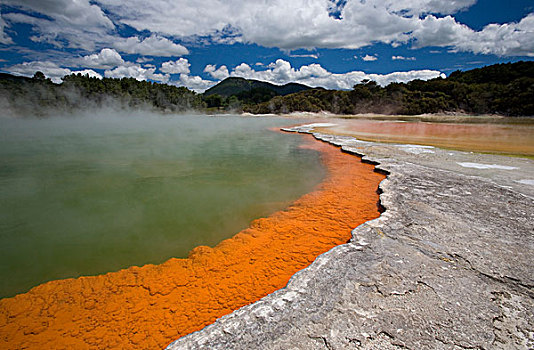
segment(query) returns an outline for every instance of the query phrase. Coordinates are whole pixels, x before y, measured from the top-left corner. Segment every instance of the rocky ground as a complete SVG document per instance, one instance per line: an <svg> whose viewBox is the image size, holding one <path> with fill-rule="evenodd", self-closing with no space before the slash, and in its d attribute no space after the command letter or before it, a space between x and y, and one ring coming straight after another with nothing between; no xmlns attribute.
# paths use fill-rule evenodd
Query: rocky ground
<svg viewBox="0 0 534 350"><path fill-rule="evenodd" d="M287 287L219 319L216 323L172 343L167 349L483 349L534 349L534 160L445 150L423 146L384 144L358 141L353 138L315 133L316 138L342 147L343 151L362 155L364 161L377 163L377 171L387 172L388 176L380 185L381 204L386 210L381 216L354 229L352 240L318 257L312 265L293 276ZM313 126L300 126L289 131L313 132Z"/></svg>

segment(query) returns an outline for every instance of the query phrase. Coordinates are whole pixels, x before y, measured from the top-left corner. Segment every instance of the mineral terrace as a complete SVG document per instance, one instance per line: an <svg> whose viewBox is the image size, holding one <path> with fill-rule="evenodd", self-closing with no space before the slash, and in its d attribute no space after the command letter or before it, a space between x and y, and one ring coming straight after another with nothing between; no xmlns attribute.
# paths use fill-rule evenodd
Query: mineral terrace
<svg viewBox="0 0 534 350"><path fill-rule="evenodd" d="M318 257L312 265L293 276L286 287L228 315L202 330L179 339L170 345L168 349L504 349L534 349L534 160L445 150L423 146L384 144L358 141L354 138L313 133L317 139L342 147L343 151L363 155L363 161L376 163L376 170L389 174L379 187L381 204L386 210L380 217L354 228L351 242L337 247ZM287 130L297 132L313 132L314 124Z"/></svg>

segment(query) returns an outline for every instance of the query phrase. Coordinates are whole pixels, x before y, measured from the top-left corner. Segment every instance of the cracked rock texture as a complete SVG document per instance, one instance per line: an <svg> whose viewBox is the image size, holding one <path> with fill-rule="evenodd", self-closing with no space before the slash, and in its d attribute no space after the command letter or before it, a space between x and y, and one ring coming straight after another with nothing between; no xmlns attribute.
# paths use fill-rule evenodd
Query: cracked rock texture
<svg viewBox="0 0 534 350"><path fill-rule="evenodd" d="M381 216L354 229L352 240L318 257L312 265L294 275L286 287L228 315L202 330L179 339L170 345L168 349L503 349L534 349L534 186L520 183L516 180L534 178L534 164L532 160L428 148L423 153L398 145L363 142L347 137L313 133L316 138L342 147L344 151L365 156L364 160L379 164L376 169L389 173L388 178L380 184L381 203L386 210ZM474 162L509 165L517 170L462 168L457 162ZM312 126L295 127L289 131L312 132Z"/></svg>

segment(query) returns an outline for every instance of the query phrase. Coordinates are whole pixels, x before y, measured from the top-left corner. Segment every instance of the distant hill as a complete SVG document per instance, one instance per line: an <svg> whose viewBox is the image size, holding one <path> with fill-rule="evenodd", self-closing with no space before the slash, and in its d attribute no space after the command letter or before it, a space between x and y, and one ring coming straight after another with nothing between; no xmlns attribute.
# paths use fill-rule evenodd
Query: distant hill
<svg viewBox="0 0 534 350"><path fill-rule="evenodd" d="M11 74L4 73L0 73L0 81L9 81L16 82L20 83L25 82L29 83L32 82L32 79L27 77L11 75Z"/></svg>
<svg viewBox="0 0 534 350"><path fill-rule="evenodd" d="M241 94L256 91L269 91L274 92L274 95L283 96L302 91L312 89L305 85L297 83L290 83L283 85L277 85L266 82L255 80L251 80L238 77L229 77L204 92L204 96L208 96L217 94L223 97L229 97L233 95L238 96Z"/></svg>
<svg viewBox="0 0 534 350"><path fill-rule="evenodd" d="M448 78L449 81L472 84L482 84L486 83L497 84L508 84L517 79L524 78L534 78L534 62L530 61L518 61L520 62L510 63L496 64L466 71L456 71L450 74Z"/></svg>

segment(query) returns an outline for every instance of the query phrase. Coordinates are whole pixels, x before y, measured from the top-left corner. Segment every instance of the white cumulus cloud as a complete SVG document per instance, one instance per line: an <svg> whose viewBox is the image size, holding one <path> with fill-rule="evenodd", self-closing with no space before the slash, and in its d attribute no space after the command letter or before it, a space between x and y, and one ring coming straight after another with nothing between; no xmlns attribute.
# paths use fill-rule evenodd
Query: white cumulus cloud
<svg viewBox="0 0 534 350"><path fill-rule="evenodd" d="M440 16L454 14L473 5L477 0L369 0L337 2L336 9L339 13L339 18L332 17L333 1L317 0L280 0L258 1L232 0L205 0L201 2L154 0L147 6L145 0L131 0L127 2L116 0L99 0L98 3L116 16L118 22L130 25L139 30L146 30L182 38L206 37L217 42L243 42L290 50L301 48L345 48L354 49L380 42L396 46L414 41L419 46L430 46L441 45L477 53L494 53L500 55L523 55L529 53L528 49L519 49L516 44L534 42L534 33L527 17L518 24L503 24L498 28L490 27L478 32L468 28L478 45L468 45L465 39L455 33L463 31L451 16L441 17L438 24L432 22ZM512 42L506 43L508 37L513 37ZM483 42L486 48L479 48Z"/></svg>
<svg viewBox="0 0 534 350"><path fill-rule="evenodd" d="M361 57L363 61L369 62L372 61L376 61L378 58L376 56L372 55L366 55L362 57Z"/></svg>
<svg viewBox="0 0 534 350"><path fill-rule="evenodd" d="M31 40L51 43L59 47L79 48L93 52L96 48L109 47L123 53L170 57L188 54L187 48L173 40L178 39L188 42L252 43L267 47L277 47L285 50L321 48L337 48L356 49L376 43L385 43L395 47L402 44L414 43L415 47L434 46L450 47L454 50L505 56L532 56L534 43L534 14L530 14L517 23L490 24L478 32L456 21L452 15L473 5L477 0L349 0L345 2L321 0L274 0L256 1L234 0L206 0L200 1L178 0L152 0L148 3L144 0L48 0L44 1L28 0L2 0L8 13L2 15L5 23L0 23L0 41L9 42L10 38L1 30L12 22L29 23L36 33ZM142 32L147 31L152 35L144 39L134 36L125 39L118 34L117 27L123 24L129 25ZM11 8L21 9L27 13L9 12ZM46 16L36 16L35 12ZM339 15L333 16L333 11Z"/></svg>
<svg viewBox="0 0 534 350"><path fill-rule="evenodd" d="M138 30L147 30L183 38L198 36L207 36L216 41L227 41L230 35L232 40L258 44L264 46L288 49L322 47L327 48L339 47L348 48L357 48L378 41L390 43L396 41L404 42L410 38L406 33L413 29L413 20L394 12L398 9L389 9L390 1L349 1L344 8L342 21L329 16L329 2L322 0L280 0L258 1L230 0L207 0L200 2L181 0L172 1L154 0L147 6L145 0L133 0L126 2L115 0L99 0L102 6L116 15L119 22L130 25Z"/></svg>
<svg viewBox="0 0 534 350"><path fill-rule="evenodd" d="M141 40L136 36L125 38L120 38L114 43L114 47L121 52L132 54L138 54L148 56L162 56L166 57L175 56L181 56L189 53L188 49L182 45L174 43L173 41L155 34L154 34L149 37Z"/></svg>
<svg viewBox="0 0 534 350"><path fill-rule="evenodd" d="M3 4L25 11L33 15L26 15L19 13L6 13L2 16L9 21L30 24L37 34L31 37L32 40L38 42L46 42L60 47L64 46L63 40L67 42L68 47L80 48L91 50L95 47L95 43L115 29L115 25L107 16L98 5L92 3L88 0L56 0L52 1L48 0L44 1L26 0L2 0ZM34 12L46 15L46 19L40 16L33 16Z"/></svg>
<svg viewBox="0 0 534 350"><path fill-rule="evenodd" d="M442 72L431 70L415 70L404 72L395 72L387 74L371 74L360 71L353 71L345 73L333 73L328 71L319 64L302 65L299 69L292 67L290 63L281 59L267 65L267 69L256 70L244 62L229 72L226 66L217 67L213 65L206 66L205 72L219 76L213 79L224 79L228 75L215 73L227 72L231 76L270 82L276 84L285 84L291 82L297 82L313 87L348 90L365 79L373 80L383 86L393 82L406 82L416 79L426 80L445 76ZM115 68L105 70L104 77L115 78L131 77L140 80L150 80L180 86L184 86L198 92L203 91L217 83L217 81L206 80L199 76L192 76L187 73L180 73L179 80L170 82L170 72L161 71L167 74L156 73L157 67L153 65L143 66L130 62L125 62ZM40 71L57 83L61 82L61 78L72 73L80 73L92 77L103 78L100 74L90 69L75 71L62 67L51 61L35 61L18 64L5 69L12 73L31 77L36 71ZM182 64L186 63L187 68L188 61L183 58Z"/></svg>
<svg viewBox="0 0 534 350"><path fill-rule="evenodd" d="M101 74L98 73L93 70L89 69L83 69L85 70L76 71L72 71L71 74L80 74L83 76L87 75L89 77L101 79L103 78Z"/></svg>
<svg viewBox="0 0 534 350"><path fill-rule="evenodd" d="M119 66L114 69L110 70L106 70L104 73L105 77L112 78L118 78L129 77L134 78L139 81L148 80L152 80L164 83L168 82L170 77L168 74L155 73L157 67L151 67L145 68L138 65L130 62L126 62L126 64Z"/></svg>
<svg viewBox="0 0 534 350"><path fill-rule="evenodd" d="M161 69L162 72L172 74L189 74L190 72L190 64L187 59L183 58L181 58L175 61L168 61L163 63Z"/></svg>
<svg viewBox="0 0 534 350"><path fill-rule="evenodd" d="M185 74L181 74L178 82L176 81L170 83L177 86L183 86L197 92L202 92L209 88L209 87L213 86L218 82L203 79L199 76L192 76Z"/></svg>
<svg viewBox="0 0 534 350"><path fill-rule="evenodd" d="M360 71L353 71L339 74L330 72L318 64L303 65L298 69L293 68L290 63L279 58L265 70L258 71L243 63L239 65L229 74L233 76L270 82L276 84L285 84L291 82L298 82L313 87L322 87L330 89L336 89L349 90L355 85L366 79L373 80L382 86L384 86L392 82L407 82L416 79L426 80L446 76L442 73L434 70L415 70L404 72L394 72L387 74L371 74Z"/></svg>
<svg viewBox="0 0 534 350"><path fill-rule="evenodd" d="M11 66L12 67L5 68L8 72L24 76L33 76L37 71L41 71L45 76L49 78L56 83L60 83L62 78L66 75L71 74L71 69L59 67L56 63L49 61L33 61L31 62L25 62Z"/></svg>
<svg viewBox="0 0 534 350"><path fill-rule="evenodd" d="M229 77L229 73L228 68L224 65L218 68L214 65L207 64L203 72L209 73L213 78L218 80L222 80L228 77Z"/></svg>
<svg viewBox="0 0 534 350"><path fill-rule="evenodd" d="M518 23L490 24L486 26L480 31L475 31L467 26L457 22L452 16L447 16L443 18L438 18L431 15L419 22L418 27L412 34L416 40L415 47L433 46L451 47L456 51L468 51L479 54L494 54L502 56L527 56L534 57L534 14L529 14Z"/></svg>
<svg viewBox="0 0 534 350"><path fill-rule="evenodd" d="M51 79L55 83L61 83L64 76L74 74L88 75L90 77L95 77L102 80L102 75L90 69L86 69L74 71L68 68L58 66L55 62L47 61L32 61L22 63L6 68L7 71L14 74L31 77L38 71L41 71L46 77Z"/></svg>
<svg viewBox="0 0 534 350"><path fill-rule="evenodd" d="M92 68L103 69L108 69L116 67L120 65L124 64L124 61L119 53L113 49L105 48L97 54L93 54L82 57L79 61L79 65Z"/></svg>
<svg viewBox="0 0 534 350"><path fill-rule="evenodd" d="M87 29L114 28L114 24L105 14L99 6L93 4L88 0L42 0L38 1L32 0L2 0L2 3L11 6L44 14L51 18L60 24L70 27L78 27Z"/></svg>

